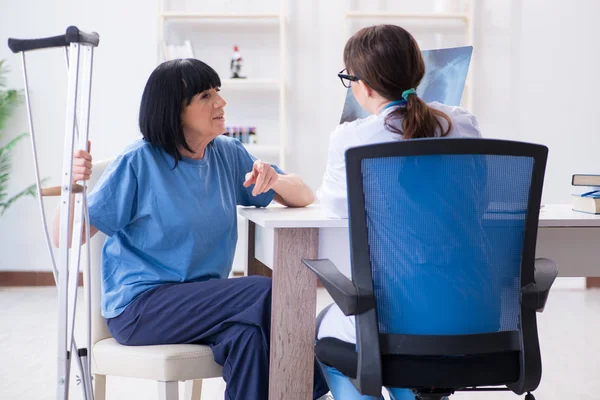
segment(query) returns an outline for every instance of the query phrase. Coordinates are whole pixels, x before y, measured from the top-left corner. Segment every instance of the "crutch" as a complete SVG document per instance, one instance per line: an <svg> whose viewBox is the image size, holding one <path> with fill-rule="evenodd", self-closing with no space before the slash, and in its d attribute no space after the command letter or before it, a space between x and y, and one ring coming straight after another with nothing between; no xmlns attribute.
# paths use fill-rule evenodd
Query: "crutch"
<svg viewBox="0 0 600 400"><path fill-rule="evenodd" d="M87 304L86 323L86 347L78 348L74 338L74 328L78 279L79 275L81 242L83 227L82 220L86 221L86 242L90 241L89 220L86 198L86 182L79 184L72 182L72 167L74 148L87 149L89 132L89 117L93 58L93 48L98 46L99 38L98 33L85 33L73 26L69 26L64 35L35 39L8 39L8 46L15 53L20 52L21 56L25 86L25 95L29 124L38 197L46 241L52 263L54 276L58 289L58 335L57 384L56 399L61 400L68 400L71 361L75 360L81 382L81 388L84 400L93 400L91 376L91 354L87 354L91 346L90 303ZM61 186L43 189L41 187L37 153L28 84L25 53L29 51L57 47L64 47L67 61L68 81L65 134L64 141ZM60 233L59 262L57 266L49 236L42 196L60 196ZM72 202L74 202L74 218L72 234L69 230ZM89 246L85 276L89 276L90 264ZM90 285L86 284L84 289L90 291ZM80 109L77 113L77 102L80 101Z"/></svg>

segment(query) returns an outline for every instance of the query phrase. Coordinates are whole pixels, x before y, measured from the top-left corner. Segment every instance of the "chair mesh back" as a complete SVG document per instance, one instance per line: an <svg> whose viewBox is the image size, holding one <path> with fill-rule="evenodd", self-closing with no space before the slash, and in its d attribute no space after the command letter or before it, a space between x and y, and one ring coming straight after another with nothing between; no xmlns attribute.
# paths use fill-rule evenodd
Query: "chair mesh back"
<svg viewBox="0 0 600 400"><path fill-rule="evenodd" d="M379 329L383 334L419 334L442 335L486 333L502 330L517 330L519 321L519 290L521 257L527 207L533 169L533 158L491 155L428 155L363 159L361 166L372 276L376 298Z"/></svg>

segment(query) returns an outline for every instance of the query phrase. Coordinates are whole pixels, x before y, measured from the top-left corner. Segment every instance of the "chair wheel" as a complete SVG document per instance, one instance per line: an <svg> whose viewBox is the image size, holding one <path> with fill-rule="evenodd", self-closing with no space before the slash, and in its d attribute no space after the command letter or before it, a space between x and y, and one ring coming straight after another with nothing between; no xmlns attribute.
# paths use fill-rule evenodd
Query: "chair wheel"
<svg viewBox="0 0 600 400"><path fill-rule="evenodd" d="M535 400L535 398L533 394L529 393L528 393L525 398L525 400Z"/></svg>

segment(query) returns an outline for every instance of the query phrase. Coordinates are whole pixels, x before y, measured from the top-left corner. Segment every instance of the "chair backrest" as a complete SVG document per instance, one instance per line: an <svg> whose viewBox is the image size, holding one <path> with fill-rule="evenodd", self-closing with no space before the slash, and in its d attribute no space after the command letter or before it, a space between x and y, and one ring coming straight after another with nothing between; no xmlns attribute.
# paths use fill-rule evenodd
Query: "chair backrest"
<svg viewBox="0 0 600 400"><path fill-rule="evenodd" d="M358 290L376 294L375 312L357 316L357 335L359 342L359 356L368 359L370 355L360 350L360 342L369 343L370 350L374 339L377 343L377 352L384 354L419 354L420 348L424 355L461 355L470 350L484 353L486 345L497 346L510 342L515 343L525 328L533 326L537 345L535 314L524 319L520 303L521 288L532 282L539 211L547 154L547 147L532 144L488 139L420 139L353 148L346 152L353 281ZM418 339L427 336L465 336L466 340L453 346L437 347ZM475 334L488 336L479 345L467 342Z"/></svg>
<svg viewBox="0 0 600 400"><path fill-rule="evenodd" d="M91 295L89 299L86 298L86 303L90 301L91 307L91 342L92 346L99 341L113 336L109 332L105 319L101 314L101 304L102 282L101 272L102 250L107 236L99 231L91 240L89 244L90 248L91 258L90 274L88 278L84 269L84 282L89 282ZM88 184L88 193L90 193L108 166L112 161L112 159L93 162L92 174ZM85 247L82 252L82 266L85 266L87 251Z"/></svg>

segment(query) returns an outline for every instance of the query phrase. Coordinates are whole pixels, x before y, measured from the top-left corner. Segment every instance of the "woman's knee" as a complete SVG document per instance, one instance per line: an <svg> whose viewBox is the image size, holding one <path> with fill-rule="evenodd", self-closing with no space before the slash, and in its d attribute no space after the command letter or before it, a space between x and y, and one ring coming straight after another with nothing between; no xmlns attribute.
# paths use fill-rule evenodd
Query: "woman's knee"
<svg viewBox="0 0 600 400"><path fill-rule="evenodd" d="M240 324L238 330L236 341L241 344L242 348L246 348L250 351L255 351L266 346L266 339L260 327L253 325Z"/></svg>

